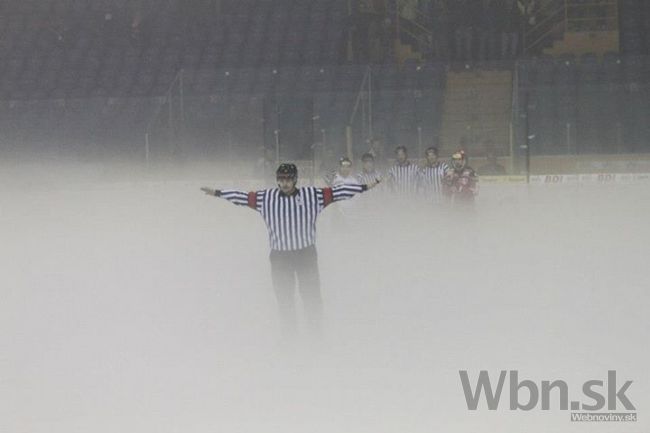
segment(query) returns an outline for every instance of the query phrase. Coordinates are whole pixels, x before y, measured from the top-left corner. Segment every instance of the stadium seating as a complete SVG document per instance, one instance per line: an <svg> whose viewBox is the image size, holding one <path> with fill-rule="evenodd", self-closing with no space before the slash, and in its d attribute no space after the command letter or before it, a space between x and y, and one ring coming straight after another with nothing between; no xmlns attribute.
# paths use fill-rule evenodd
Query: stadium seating
<svg viewBox="0 0 650 433"><path fill-rule="evenodd" d="M646 151L650 149L647 138L650 137L647 120L650 116L649 90L650 64L647 57L621 57L617 54L609 54L601 61L593 55L585 55L578 59L568 56L558 59L548 57L519 63L519 73L522 78L519 94L523 105L524 91L529 91L529 133L535 137L531 147L531 152L542 154L591 153L637 151Z"/></svg>
<svg viewBox="0 0 650 433"><path fill-rule="evenodd" d="M650 49L650 7L647 1L641 0L619 0L620 4L620 19L619 17L621 32L621 49L623 53L630 55L648 54Z"/></svg>
<svg viewBox="0 0 650 433"><path fill-rule="evenodd" d="M214 1L137 2L141 5L136 9L128 2L54 0L46 2L12 0L5 2L0 30L2 37L0 57L4 59L1 75L0 99L39 99L53 97L84 97L96 95L141 96L163 93L179 69L187 69L193 79L210 79L204 71L211 71L218 67L251 68L262 66L325 64L338 64L344 47L346 6L347 2L339 0L317 0L310 2L289 0L275 1L222 1L222 10L217 11ZM193 83L200 92L209 89L211 84ZM244 83L239 80L242 89L256 87L255 83Z"/></svg>
<svg viewBox="0 0 650 433"><path fill-rule="evenodd" d="M179 132L170 124L165 94L173 95L171 118L178 121L179 73L182 69L182 90L186 101L184 137L202 147L209 141L223 142L224 131L248 130L234 141L256 140L264 135L267 144L273 141L272 101L281 98L311 98L318 118L315 134L326 129L332 142L344 143L346 126L368 68L346 62L347 1L341 0L179 0L130 2L123 0L8 0L2 3L0 22L0 125L7 143L26 142L87 146L117 143L134 150L147 132L167 137ZM589 54L576 58L570 55L523 60L518 65L520 89L529 89L531 111L528 125L535 134L534 153L601 152L616 142L621 151L648 148L650 63L646 57L629 55L648 52L648 2L636 0L621 0L621 44L628 55L608 54L601 59ZM415 143L417 127L422 128L425 145L441 137L447 67L446 63L406 61L402 66L390 64L372 65L374 133L390 144ZM494 70L512 67L493 62L475 67ZM361 134L360 125L352 125L357 140Z"/></svg>

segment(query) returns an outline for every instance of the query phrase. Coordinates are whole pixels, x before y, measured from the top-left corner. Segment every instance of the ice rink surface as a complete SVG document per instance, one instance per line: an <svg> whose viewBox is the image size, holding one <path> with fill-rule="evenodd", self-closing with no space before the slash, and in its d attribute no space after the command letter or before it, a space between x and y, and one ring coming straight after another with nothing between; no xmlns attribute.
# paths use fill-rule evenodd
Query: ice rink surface
<svg viewBox="0 0 650 433"><path fill-rule="evenodd" d="M379 191L367 192L340 214L336 203L324 211L319 222L317 242L326 315L325 339L286 345L280 340L268 258L268 240L262 219L253 211L202 194L199 186L221 186L198 179L104 181L93 178L24 175L23 179L5 171L1 188L0 305L0 433L176 432L389 433L430 432L470 433L573 432L644 433L650 430L650 314L650 219L650 187L638 185L528 187L484 184L474 213L470 217L386 199ZM510 411L507 388L497 411L488 411L483 400L477 412L467 410L458 370L468 370L474 379L480 370L489 370L495 379L501 370L518 370L522 380L565 380L571 387L571 397L579 397L583 381L607 378L607 370L617 370L619 381L634 380L627 394L637 408L638 423L571 423L569 412L558 410L555 396L552 410Z"/></svg>

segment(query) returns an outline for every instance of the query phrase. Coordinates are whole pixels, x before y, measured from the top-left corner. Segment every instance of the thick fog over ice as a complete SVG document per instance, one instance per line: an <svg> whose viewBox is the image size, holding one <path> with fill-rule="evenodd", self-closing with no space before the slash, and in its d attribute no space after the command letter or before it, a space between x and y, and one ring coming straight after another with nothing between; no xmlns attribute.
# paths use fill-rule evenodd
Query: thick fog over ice
<svg viewBox="0 0 650 433"><path fill-rule="evenodd" d="M253 211L201 193L200 186L255 188L243 179L231 179L225 168L203 164L144 173L140 167L44 163L2 167L0 178L0 264L0 431L40 433L105 432L372 432L644 432L650 427L650 349L648 345L650 290L648 271L650 187L641 185L527 187L484 184L472 216L390 201L379 189L366 192L341 212L339 203L327 208L319 219L317 244L325 309L324 339L285 345L280 338L276 301L271 287L268 238L262 218ZM491 412L482 400L477 411L468 410L458 370L467 370L474 381L481 370L488 370L495 383L501 370L517 370L521 380L566 380L572 397L579 398L583 382L607 379L607 370L616 370L619 382L634 381L626 393L640 415L637 423L574 423L552 393L552 410L510 411L507 382L499 409Z"/></svg>

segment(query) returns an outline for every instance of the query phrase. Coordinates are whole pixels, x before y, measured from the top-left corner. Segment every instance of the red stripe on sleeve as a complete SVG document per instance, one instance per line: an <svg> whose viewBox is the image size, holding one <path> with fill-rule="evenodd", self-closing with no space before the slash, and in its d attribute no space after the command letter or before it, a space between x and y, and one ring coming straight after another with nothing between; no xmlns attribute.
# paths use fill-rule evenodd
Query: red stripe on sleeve
<svg viewBox="0 0 650 433"><path fill-rule="evenodd" d="M324 202L324 206L326 206L333 202L333 196L332 189L330 188L324 188L323 190Z"/></svg>
<svg viewBox="0 0 650 433"><path fill-rule="evenodd" d="M256 192L253 191L248 193L248 206L254 209L256 209L257 200L257 196Z"/></svg>

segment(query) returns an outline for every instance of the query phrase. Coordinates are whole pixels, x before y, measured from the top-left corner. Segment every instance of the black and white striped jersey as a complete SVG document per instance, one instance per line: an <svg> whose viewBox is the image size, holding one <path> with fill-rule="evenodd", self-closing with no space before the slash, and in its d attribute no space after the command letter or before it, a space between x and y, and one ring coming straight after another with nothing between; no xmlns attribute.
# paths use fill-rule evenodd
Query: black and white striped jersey
<svg viewBox="0 0 650 433"><path fill-rule="evenodd" d="M377 170L370 172L361 171L356 175L356 179L358 183L363 184L368 184L382 178L381 173Z"/></svg>
<svg viewBox="0 0 650 433"><path fill-rule="evenodd" d="M294 194L288 195L281 192L278 188L249 192L233 190L221 190L219 196L237 205L250 207L256 210L262 215L268 231L271 250L286 251L298 250L314 245L316 236L316 219L320 212L331 203L351 198L355 195L368 189L367 185L350 185L346 184L330 188L305 187L297 188Z"/></svg>
<svg viewBox="0 0 650 433"><path fill-rule="evenodd" d="M401 194L413 194L417 192L420 168L417 164L413 164L410 161L402 165L398 164L391 167L388 173L389 183L391 191Z"/></svg>
<svg viewBox="0 0 650 433"><path fill-rule="evenodd" d="M341 174L337 173L336 173L334 177L332 179L330 185L334 187L344 185L367 184L371 182L366 182L362 183L358 182L356 177L351 175L344 178Z"/></svg>
<svg viewBox="0 0 650 433"><path fill-rule="evenodd" d="M449 167L447 163L439 162L434 165L421 168L419 175L419 184L418 186L419 190L429 197L433 197L437 201L442 198L444 184L443 186L444 177Z"/></svg>

